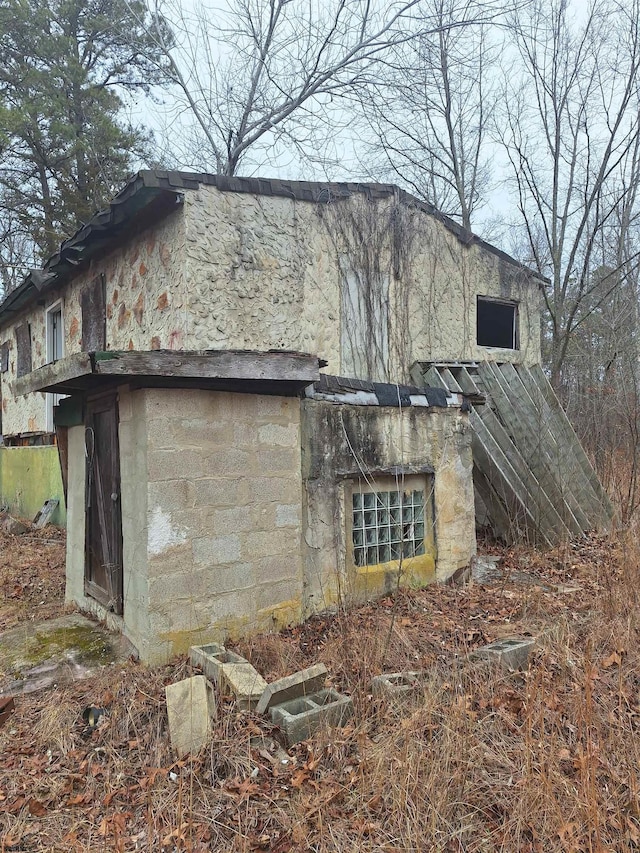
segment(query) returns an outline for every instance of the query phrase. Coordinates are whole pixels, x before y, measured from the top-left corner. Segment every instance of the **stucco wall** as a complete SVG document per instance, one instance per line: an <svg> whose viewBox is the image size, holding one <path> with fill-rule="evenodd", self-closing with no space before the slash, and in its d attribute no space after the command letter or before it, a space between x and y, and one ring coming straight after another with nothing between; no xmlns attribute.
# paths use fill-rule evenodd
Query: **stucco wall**
<svg viewBox="0 0 640 853"><path fill-rule="evenodd" d="M345 498L346 486L361 479L387 489L390 476L383 470L396 469L392 478L402 490L402 471L408 475L430 468L435 474L423 473L427 494L432 483L437 558L435 575L423 577L422 567L405 566L400 578L401 583L412 584L431 579L444 580L459 568L468 564L476 549L470 425L467 417L454 409L439 410L414 407L402 410L389 407L348 406L306 399L302 407L304 510L305 607L307 613L322 610L340 600L362 597L364 585L358 571L349 566L347 514L352 511ZM388 577L376 577L367 591L375 595L397 582L397 574L390 572Z"/></svg>
<svg viewBox="0 0 640 853"><path fill-rule="evenodd" d="M185 192L184 205L162 221L84 269L63 291L46 292L43 305L33 306L0 329L0 342L10 342L9 370L0 376L5 434L46 431L44 394L13 398L11 385L15 379L15 327L26 320L31 323L33 368L46 362L45 310L62 297L65 354L80 351L82 338L80 296L84 287L102 272L106 278L107 349L205 349L209 348L290 349L311 352L328 360L327 372L388 381L407 381L414 361L495 358L533 363L540 361L540 302L538 284L515 266L476 244L464 244L435 217L389 199L370 201L363 194L322 205L285 198L225 192L203 185L199 190ZM520 349L496 351L476 346L476 297L480 295L518 301Z"/></svg>
<svg viewBox="0 0 640 853"><path fill-rule="evenodd" d="M2 425L5 436L29 432L43 432L47 430L45 394L37 393L15 398L12 392L12 385L16 377L16 351L15 328L27 320L31 325L32 351L32 368L36 369L46 363L46 311L61 299L64 334L64 355L82 350L81 292L98 275L105 275L106 339L108 349L178 349L183 348L187 289L186 276L184 215L181 207L158 224L133 237L127 244L94 261L64 288L47 292L43 297L44 304L34 305L23 311L0 329L0 343L7 341L10 349L9 370L0 375L0 389L2 393Z"/></svg>
<svg viewBox="0 0 640 853"><path fill-rule="evenodd" d="M389 381L407 381L414 361L499 358L532 364L540 361L540 295L538 283L517 266L475 243L465 245L435 217L389 200L371 202L361 195L326 205L306 203L283 198L224 193L207 186L186 195L187 271L191 296L186 340L191 348L230 347L261 349L288 348L316 353L329 361L326 372ZM512 300L519 304L519 350L495 349L476 346L476 299L477 295ZM384 357L363 370L354 371L350 352L355 344L373 355L378 348Z"/></svg>
<svg viewBox="0 0 640 853"><path fill-rule="evenodd" d="M31 447L0 447L0 503L8 504L12 514L32 519L48 499L59 499L59 504L50 520L54 524L65 524L66 513L60 467L57 447L50 445Z"/></svg>

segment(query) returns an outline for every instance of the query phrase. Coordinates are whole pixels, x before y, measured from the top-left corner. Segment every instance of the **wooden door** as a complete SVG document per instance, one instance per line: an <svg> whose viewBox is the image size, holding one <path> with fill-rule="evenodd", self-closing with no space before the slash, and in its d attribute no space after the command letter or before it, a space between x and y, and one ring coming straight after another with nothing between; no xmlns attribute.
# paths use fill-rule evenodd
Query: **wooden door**
<svg viewBox="0 0 640 853"><path fill-rule="evenodd" d="M85 431L86 479L85 592L113 612L121 614L123 610L122 525L120 495L120 475L118 429L118 411L116 394L88 401L86 410Z"/></svg>

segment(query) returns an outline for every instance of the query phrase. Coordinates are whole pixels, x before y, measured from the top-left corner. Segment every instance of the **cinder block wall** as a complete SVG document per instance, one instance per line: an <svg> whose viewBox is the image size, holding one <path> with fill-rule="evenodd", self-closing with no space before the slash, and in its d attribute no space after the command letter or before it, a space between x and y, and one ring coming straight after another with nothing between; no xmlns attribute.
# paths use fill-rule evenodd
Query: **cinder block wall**
<svg viewBox="0 0 640 853"><path fill-rule="evenodd" d="M143 654L147 660L160 660L186 649L191 643L259 630L273 630L300 619L302 606L300 408L299 399L195 390L146 390L133 393L144 400L144 413L132 412L133 420L144 418L147 462L146 528L141 538L146 544L146 572L148 580L148 637L153 639ZM125 564L125 625L134 601L127 598L127 560ZM135 559L135 573L142 572L142 560ZM141 604L144 588L139 583ZM122 460L128 449L121 447ZM128 441L121 429L121 440Z"/></svg>
<svg viewBox="0 0 640 853"><path fill-rule="evenodd" d="M64 525L66 518L66 512L57 446L50 446L0 447L0 504L6 503L13 515L32 519L47 499L57 498L60 502L51 519L53 524Z"/></svg>

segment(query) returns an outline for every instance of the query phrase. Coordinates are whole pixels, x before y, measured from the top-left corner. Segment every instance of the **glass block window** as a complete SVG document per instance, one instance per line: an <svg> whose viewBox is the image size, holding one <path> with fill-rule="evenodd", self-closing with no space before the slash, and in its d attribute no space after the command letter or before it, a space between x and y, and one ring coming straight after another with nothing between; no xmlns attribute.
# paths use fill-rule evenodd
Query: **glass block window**
<svg viewBox="0 0 640 853"><path fill-rule="evenodd" d="M352 495L352 539L355 567L379 564L424 554L425 550L425 494L424 489L360 492L354 491Z"/></svg>

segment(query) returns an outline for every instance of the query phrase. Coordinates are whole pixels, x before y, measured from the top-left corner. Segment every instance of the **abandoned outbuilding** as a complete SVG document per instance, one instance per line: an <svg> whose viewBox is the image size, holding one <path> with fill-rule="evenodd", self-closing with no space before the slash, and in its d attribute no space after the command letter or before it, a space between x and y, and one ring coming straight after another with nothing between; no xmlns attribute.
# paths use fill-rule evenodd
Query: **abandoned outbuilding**
<svg viewBox="0 0 640 853"><path fill-rule="evenodd" d="M427 205L390 185L322 184L147 171L137 174L105 210L97 214L0 304L0 382L4 447L0 452L0 491L3 501L18 509L44 454L58 453L67 515L67 599L108 618L128 636L144 661L159 661L195 642L283 626L338 602L391 590L396 584L444 580L467 565L475 552L475 515L504 536L527 533L548 540L609 522L611 508L540 369L540 288L545 284L538 276ZM52 479L46 477L35 502L52 496ZM569 464L579 471L570 489L563 485Z"/></svg>

